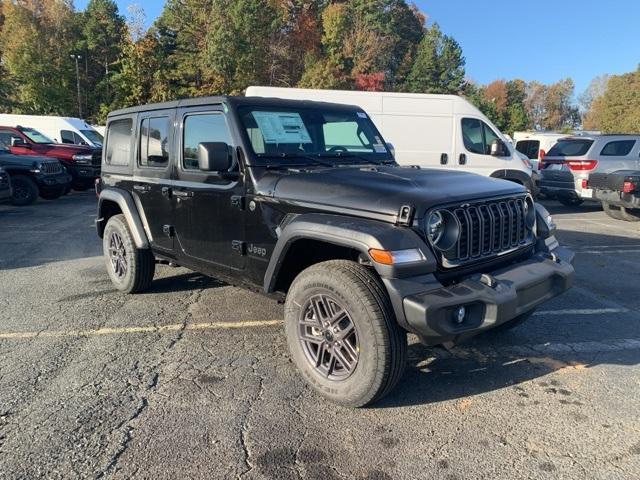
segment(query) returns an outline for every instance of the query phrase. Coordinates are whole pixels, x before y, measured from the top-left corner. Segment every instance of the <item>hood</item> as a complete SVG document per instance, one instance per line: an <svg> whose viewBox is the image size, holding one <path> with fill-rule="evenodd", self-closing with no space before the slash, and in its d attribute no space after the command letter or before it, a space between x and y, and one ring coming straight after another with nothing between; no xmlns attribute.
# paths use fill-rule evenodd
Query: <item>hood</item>
<svg viewBox="0 0 640 480"><path fill-rule="evenodd" d="M70 154L82 154L84 153L89 154L95 151L97 148L84 145L58 144L40 144L48 149L55 150L59 152L67 152Z"/></svg>
<svg viewBox="0 0 640 480"><path fill-rule="evenodd" d="M415 206L418 219L428 210L434 206L499 196L520 194L526 191L522 186L508 181L485 177L476 174L448 170L405 168L394 166L381 166L377 167L340 167L300 172L269 172L258 183L258 193L274 197L280 200L325 206L327 210L343 209L356 210L378 215L395 216L403 205Z"/></svg>
<svg viewBox="0 0 640 480"><path fill-rule="evenodd" d="M22 155L16 155L0 149L0 166L5 167L16 166L27 167L31 168L35 164L42 162L54 162L58 163L58 160L54 158L44 156Z"/></svg>

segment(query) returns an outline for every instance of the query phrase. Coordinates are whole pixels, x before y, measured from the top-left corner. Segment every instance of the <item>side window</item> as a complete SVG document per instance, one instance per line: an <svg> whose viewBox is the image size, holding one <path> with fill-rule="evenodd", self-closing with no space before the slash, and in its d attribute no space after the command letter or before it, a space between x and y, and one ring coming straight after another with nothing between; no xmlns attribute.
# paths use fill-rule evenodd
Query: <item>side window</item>
<svg viewBox="0 0 640 480"><path fill-rule="evenodd" d="M613 141L606 144L603 148L601 152L601 156L625 156L629 154L633 148L635 144L635 140L625 140L623 141Z"/></svg>
<svg viewBox="0 0 640 480"><path fill-rule="evenodd" d="M482 129L482 121L475 119L466 118L462 120L462 134L465 148L471 153L484 154L484 145Z"/></svg>
<svg viewBox="0 0 640 480"><path fill-rule="evenodd" d="M156 117L142 119L139 137L140 137L139 154L139 165L143 167L166 167L169 161L168 143L169 129L169 117Z"/></svg>
<svg viewBox="0 0 640 480"><path fill-rule="evenodd" d="M13 136L11 132L9 131L0 131L0 141L8 146L11 146L11 140Z"/></svg>
<svg viewBox="0 0 640 480"><path fill-rule="evenodd" d="M527 156L530 160L534 160L538 159L540 144L539 140L525 140L517 142L516 147L517 150Z"/></svg>
<svg viewBox="0 0 640 480"><path fill-rule="evenodd" d="M487 125L479 119L465 118L462 121L462 132L465 148L471 153L475 153L485 155L490 155L491 151L491 145L494 140L499 138L494 131Z"/></svg>
<svg viewBox="0 0 640 480"><path fill-rule="evenodd" d="M73 144L75 143L74 134L72 131L66 130L61 130L60 134L61 142L61 143L68 144Z"/></svg>
<svg viewBox="0 0 640 480"><path fill-rule="evenodd" d="M132 119L123 119L114 121L109 124L107 133L106 156L106 163L110 165L119 166L125 166L129 165L131 143Z"/></svg>
<svg viewBox="0 0 640 480"><path fill-rule="evenodd" d="M188 170L199 170L197 154L198 144L204 142L223 142L231 145L231 139L225 117L222 113L208 113L206 114L197 114L189 115L184 118L183 135L183 167Z"/></svg>

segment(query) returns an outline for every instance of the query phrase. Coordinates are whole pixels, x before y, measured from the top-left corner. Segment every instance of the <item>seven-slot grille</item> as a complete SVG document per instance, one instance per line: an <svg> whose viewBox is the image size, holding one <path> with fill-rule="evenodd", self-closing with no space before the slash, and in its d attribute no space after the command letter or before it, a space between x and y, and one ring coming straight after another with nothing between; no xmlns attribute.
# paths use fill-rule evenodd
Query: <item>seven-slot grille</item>
<svg viewBox="0 0 640 480"><path fill-rule="evenodd" d="M43 173L48 174L56 174L61 173L63 172L62 165L57 161L53 162L43 162L41 165L40 169Z"/></svg>
<svg viewBox="0 0 640 480"><path fill-rule="evenodd" d="M458 220L460 227L460 234L457 242L450 250L443 253L450 266L458 266L462 263L473 261L516 249L531 242L532 234L527 230L525 198L511 198L478 204L468 205L448 209Z"/></svg>

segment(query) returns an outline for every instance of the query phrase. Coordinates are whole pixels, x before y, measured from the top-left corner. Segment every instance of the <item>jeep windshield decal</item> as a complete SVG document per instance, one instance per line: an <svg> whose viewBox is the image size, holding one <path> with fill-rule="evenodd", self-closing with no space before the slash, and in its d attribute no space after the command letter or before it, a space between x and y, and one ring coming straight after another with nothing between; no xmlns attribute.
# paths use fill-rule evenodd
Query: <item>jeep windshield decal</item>
<svg viewBox="0 0 640 480"><path fill-rule="evenodd" d="M239 109L242 126L247 135L251 149L258 158L267 159L295 159L298 163L301 159L316 163L321 158L335 159L336 163L354 160L358 163L372 163L377 164L394 161L390 153L372 122L367 115L355 108L349 109L328 106L311 108L306 106L269 108L261 106L244 106Z"/></svg>

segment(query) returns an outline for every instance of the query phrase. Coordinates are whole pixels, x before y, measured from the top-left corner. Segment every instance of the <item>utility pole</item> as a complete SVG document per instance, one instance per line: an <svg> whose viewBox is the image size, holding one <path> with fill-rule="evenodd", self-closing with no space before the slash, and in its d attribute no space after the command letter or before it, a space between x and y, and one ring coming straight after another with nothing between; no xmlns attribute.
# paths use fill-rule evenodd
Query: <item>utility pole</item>
<svg viewBox="0 0 640 480"><path fill-rule="evenodd" d="M69 56L75 60L75 64L77 84L77 88L78 108L79 118L82 118L82 114L81 93L80 83L79 70L79 60L83 58L82 57L81 55L77 55L73 54Z"/></svg>

